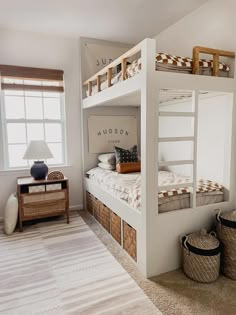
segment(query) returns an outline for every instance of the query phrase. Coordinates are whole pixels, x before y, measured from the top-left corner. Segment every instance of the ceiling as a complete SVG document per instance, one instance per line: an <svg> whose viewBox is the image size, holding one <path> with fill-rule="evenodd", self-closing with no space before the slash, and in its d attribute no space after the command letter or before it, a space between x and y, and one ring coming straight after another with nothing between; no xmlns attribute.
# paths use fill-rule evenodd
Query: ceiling
<svg viewBox="0 0 236 315"><path fill-rule="evenodd" d="M0 0L0 28L13 29L75 37L87 37L131 43L136 43L147 37L153 37L163 30L206 2L208 0L105 0L23 0Z"/></svg>

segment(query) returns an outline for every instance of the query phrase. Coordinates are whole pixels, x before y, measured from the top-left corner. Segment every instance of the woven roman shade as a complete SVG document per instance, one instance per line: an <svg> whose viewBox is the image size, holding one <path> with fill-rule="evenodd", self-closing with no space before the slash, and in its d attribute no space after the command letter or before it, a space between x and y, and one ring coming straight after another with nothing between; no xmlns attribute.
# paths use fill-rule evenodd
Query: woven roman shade
<svg viewBox="0 0 236 315"><path fill-rule="evenodd" d="M15 90L38 91L45 91L58 92L64 92L64 88L63 77L64 72L61 70L59 70L26 67L7 65L0 65L1 87L2 90Z"/></svg>

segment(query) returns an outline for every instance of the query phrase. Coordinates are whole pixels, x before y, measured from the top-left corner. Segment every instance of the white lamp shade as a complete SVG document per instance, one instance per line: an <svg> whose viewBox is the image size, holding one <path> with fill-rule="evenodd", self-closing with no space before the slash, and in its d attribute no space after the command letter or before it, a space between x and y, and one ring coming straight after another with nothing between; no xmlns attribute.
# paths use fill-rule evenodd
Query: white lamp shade
<svg viewBox="0 0 236 315"><path fill-rule="evenodd" d="M29 159L42 160L46 159L53 158L53 156L46 142L41 140L36 140L38 141L31 141L29 144L23 157L23 159Z"/></svg>

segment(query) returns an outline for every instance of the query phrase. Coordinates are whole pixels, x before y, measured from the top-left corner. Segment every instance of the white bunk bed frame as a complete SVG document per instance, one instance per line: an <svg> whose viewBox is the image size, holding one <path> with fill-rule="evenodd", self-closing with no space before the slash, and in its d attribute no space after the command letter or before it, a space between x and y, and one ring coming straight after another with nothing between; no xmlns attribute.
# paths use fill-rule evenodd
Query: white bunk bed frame
<svg viewBox="0 0 236 315"><path fill-rule="evenodd" d="M88 178L84 177L84 191L88 191L105 204L136 230L137 234L137 265L139 269L147 278L178 268L181 260L181 253L179 239L180 235L204 228L209 228L214 221L214 209L219 208L226 210L235 209L235 153L236 133L235 124L232 124L231 155L229 159L230 163L230 196L228 201L196 208L196 190L193 184L193 192L191 200L192 208L173 211L158 214L158 193L163 187L158 187L158 169L160 165L158 158L158 143L176 141L194 141L194 160L162 162L161 166L193 164L193 183L196 183L197 131L197 123L194 124L194 137L164 138L158 138L158 122L159 116L158 93L159 89L172 89L193 90L195 113L169 113L161 112L160 115L185 116L192 116L197 122L198 116L198 91L229 92L233 94L233 111L232 122L235 115L235 94L236 82L235 78L225 78L173 73L155 71L156 41L152 39L146 39L109 65L109 67L114 67L136 53L141 52L142 68L141 72L133 77L123 81L92 96L87 97L82 100L84 142L83 155L84 173L96 165L96 156L89 154L88 145L87 118L90 113L89 109L96 112L108 105L106 112L111 115L113 109L121 109L125 107L135 110L137 106L141 106L141 167L142 171L141 182L142 200L141 211L132 208L128 204L102 189ZM94 79L103 72L101 71L85 82L85 84ZM164 189L174 188L165 186ZM187 186L181 184L176 187Z"/></svg>

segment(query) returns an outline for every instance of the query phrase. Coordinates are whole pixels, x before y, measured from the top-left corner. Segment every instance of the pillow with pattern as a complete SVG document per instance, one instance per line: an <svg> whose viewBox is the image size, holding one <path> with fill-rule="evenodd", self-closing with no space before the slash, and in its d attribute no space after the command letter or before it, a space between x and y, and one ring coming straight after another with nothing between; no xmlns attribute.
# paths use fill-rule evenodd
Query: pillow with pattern
<svg viewBox="0 0 236 315"><path fill-rule="evenodd" d="M138 160L138 154L137 145L135 145L129 149L128 150L117 147L116 146L114 147L116 159L116 164L120 163L137 162Z"/></svg>

